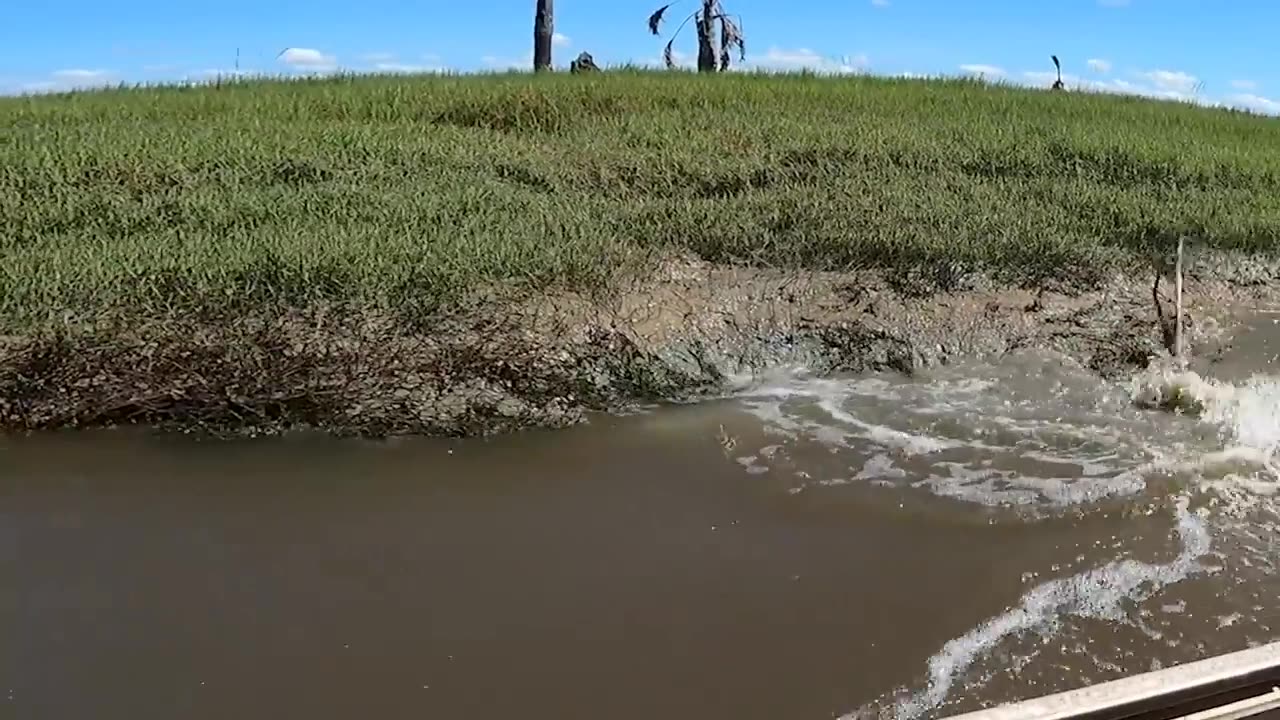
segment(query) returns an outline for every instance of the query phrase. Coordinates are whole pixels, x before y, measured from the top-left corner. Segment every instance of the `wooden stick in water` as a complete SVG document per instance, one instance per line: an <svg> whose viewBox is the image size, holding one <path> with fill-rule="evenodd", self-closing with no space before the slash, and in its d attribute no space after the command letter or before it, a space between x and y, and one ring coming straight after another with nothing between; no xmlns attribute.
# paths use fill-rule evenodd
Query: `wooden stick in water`
<svg viewBox="0 0 1280 720"><path fill-rule="evenodd" d="M1183 264L1184 238L1179 236L1175 268L1175 281L1176 285L1175 296L1175 332L1174 355L1181 365L1185 365L1183 354Z"/></svg>

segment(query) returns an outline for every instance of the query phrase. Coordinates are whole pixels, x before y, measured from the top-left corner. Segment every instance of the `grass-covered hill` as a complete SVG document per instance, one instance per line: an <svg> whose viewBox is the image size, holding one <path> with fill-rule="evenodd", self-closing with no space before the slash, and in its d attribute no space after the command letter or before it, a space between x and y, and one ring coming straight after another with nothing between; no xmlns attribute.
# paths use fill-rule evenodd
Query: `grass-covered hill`
<svg viewBox="0 0 1280 720"><path fill-rule="evenodd" d="M146 314L183 313L341 300L421 314L492 282L596 290L672 251L688 251L710 261L826 269L875 266L893 271L915 268L944 286L957 270L978 269L1017 283L1055 279L1085 284L1124 265L1140 266L1184 232L1217 247L1275 254L1280 233L1280 121L1238 112L1109 95L1047 92L960 81L623 71L588 75L545 75L345 77L306 81L244 81L213 86L140 88L0 100L0 330L14 331L48 319L104 311Z"/></svg>

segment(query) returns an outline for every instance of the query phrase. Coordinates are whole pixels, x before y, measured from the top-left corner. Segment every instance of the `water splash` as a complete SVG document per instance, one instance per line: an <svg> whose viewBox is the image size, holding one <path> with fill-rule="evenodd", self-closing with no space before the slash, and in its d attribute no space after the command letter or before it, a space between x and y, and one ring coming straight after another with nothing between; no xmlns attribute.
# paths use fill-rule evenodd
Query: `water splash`
<svg viewBox="0 0 1280 720"><path fill-rule="evenodd" d="M811 455L815 445L848 458L849 466L834 465L825 477L813 477L813 487L871 478L862 458L880 456L881 469L896 469L876 479L930 491L936 495L990 507L1068 506L1140 493L1145 486L1144 476L1157 456L1141 440L1152 433L1150 418L1132 408L1124 393L1114 388L1101 393L1095 376L1059 359L1035 358L1010 366L953 366L922 382L889 375L841 379L788 376L745 391L738 402L761 422L766 433L788 440L794 456Z"/></svg>
<svg viewBox="0 0 1280 720"><path fill-rule="evenodd" d="M1270 503L1280 486L1280 378L1259 375L1234 385L1170 367L1155 367L1124 384L1109 384L1064 358L1030 355L995 365L970 364L941 368L920 379L886 375L841 379L808 377L802 370L741 387L738 404L760 422L770 448L768 459L752 458L795 475L795 492L824 492L837 485L865 484L991 508L1032 508L1022 519L1056 515L1117 499L1174 513L1180 547L1176 558L1164 564L1123 558L1043 583L1027 591L1016 606L944 645L930 660L922 689L904 689L845 718L875 715L911 720L943 706L959 681L1009 639L1026 635L1054 637L1069 617L1125 624L1157 638L1133 606L1186 579L1218 571L1203 562L1209 555L1247 566L1233 569L1238 584L1247 570L1261 576L1277 570L1270 539L1280 532L1280 515ZM1247 620L1247 614L1228 613L1232 627ZM1009 661L1024 665L1034 654Z"/></svg>
<svg viewBox="0 0 1280 720"><path fill-rule="evenodd" d="M1189 414L1218 430L1222 447L1191 460L1202 472L1215 465L1227 465L1244 462L1266 471L1271 477L1280 480L1280 470L1276 463L1277 452L1280 448L1280 380L1273 376L1254 375L1240 385L1203 378L1196 372L1157 367L1135 377L1131 384L1131 395L1135 403L1142 407L1167 410L1179 414Z"/></svg>

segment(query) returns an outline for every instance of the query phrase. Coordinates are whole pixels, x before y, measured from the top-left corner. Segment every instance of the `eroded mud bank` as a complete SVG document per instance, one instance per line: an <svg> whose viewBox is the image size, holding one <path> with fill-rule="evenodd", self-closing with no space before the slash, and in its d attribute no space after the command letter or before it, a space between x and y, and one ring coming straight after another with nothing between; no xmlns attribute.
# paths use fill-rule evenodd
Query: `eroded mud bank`
<svg viewBox="0 0 1280 720"><path fill-rule="evenodd" d="M380 312L331 308L281 311L217 320L181 318L106 322L90 327L5 339L0 346L0 426L11 431L140 423L169 428L221 432L267 432L306 426L339 433L469 435L572 424L592 410L616 410L637 403L689 398L722 389L727 377L779 364L801 364L825 372L892 369L904 372L966 356L995 356L1029 347L1057 349L1106 377L1141 368L1165 351L1149 277L1118 276L1104 288L1079 291L999 288L974 280L956 292L922 295L870 273L807 273L729 268L680 259L604 300L565 294L518 301L496 296L414 328ZM1213 357L1229 340L1239 312L1279 299L1273 268L1225 261L1186 281L1187 337L1197 357ZM1171 299L1172 283L1163 283L1162 294Z"/></svg>

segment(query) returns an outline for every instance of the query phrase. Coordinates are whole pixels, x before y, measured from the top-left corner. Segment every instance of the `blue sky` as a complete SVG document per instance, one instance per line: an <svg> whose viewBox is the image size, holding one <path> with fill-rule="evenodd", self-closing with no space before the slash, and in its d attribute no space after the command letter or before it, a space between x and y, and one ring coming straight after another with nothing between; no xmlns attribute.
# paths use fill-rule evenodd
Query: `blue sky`
<svg viewBox="0 0 1280 720"><path fill-rule="evenodd" d="M1238 105L1280 114L1280 72L1270 63L1280 22L1280 3L1261 0L753 0L721 0L743 20L751 66L885 74L981 74L994 79L1044 85L1052 81L1051 52L1061 56L1068 85ZM0 93L35 92L118 82L190 80L235 70L237 47L241 72L276 74L354 70L411 71L443 68L466 71L528 66L534 0L445 1L441 0L220 0L216 3L197 0L46 0L11 3L0 31ZM558 0L556 64L563 66L581 50L589 50L599 62L657 63L665 39L648 36L644 21L658 3L650 0ZM685 0L670 12L675 22L694 7L696 0ZM676 43L686 56L693 50L691 33Z"/></svg>

